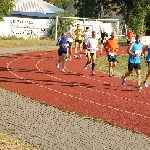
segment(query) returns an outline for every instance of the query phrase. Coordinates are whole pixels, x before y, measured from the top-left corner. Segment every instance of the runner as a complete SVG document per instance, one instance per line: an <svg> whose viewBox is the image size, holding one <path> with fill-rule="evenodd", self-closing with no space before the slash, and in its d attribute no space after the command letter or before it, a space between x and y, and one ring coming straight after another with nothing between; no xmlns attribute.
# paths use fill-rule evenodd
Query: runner
<svg viewBox="0 0 150 150"><path fill-rule="evenodd" d="M58 69L59 67L59 63L62 62L62 72L65 72L66 60L67 49L68 45L66 35L67 35L65 31L64 33L63 31L62 36L58 41L56 45L56 46L60 46L59 47L58 51L59 59L56 64L56 68Z"/></svg>
<svg viewBox="0 0 150 150"><path fill-rule="evenodd" d="M76 38L75 39L75 52L74 56L76 59L77 55L77 44L79 44L80 56L81 58L82 54L82 46L81 48L82 40L82 32L83 32L81 28L80 30L80 24L77 24L77 29L75 31Z"/></svg>
<svg viewBox="0 0 150 150"><path fill-rule="evenodd" d="M87 48L86 43L88 38L91 37L91 33L88 26L87 28L86 26L86 30L84 32L83 30L83 35L82 36L84 37L83 44L83 49L85 50L86 60L88 56L87 55Z"/></svg>
<svg viewBox="0 0 150 150"><path fill-rule="evenodd" d="M137 76L137 89L138 91L142 89L141 85L140 87L141 70L141 61L140 57L142 52L143 44L141 43L142 37L141 35L136 35L135 40L135 42L131 43L127 50L128 55L129 53L128 64L128 72L126 72L124 76L122 78L122 85L125 85L126 81L126 78L132 74L133 69L135 69Z"/></svg>
<svg viewBox="0 0 150 150"><path fill-rule="evenodd" d="M106 42L104 45L104 49L106 50L108 56L109 68L108 66L109 70L109 77L112 77L113 75L113 68L116 67L118 60L117 62L117 57L118 45L119 47L118 42L118 40L116 38L116 34L113 30L113 32L111 32L111 36Z"/></svg>
<svg viewBox="0 0 150 150"><path fill-rule="evenodd" d="M146 63L146 66L148 66L148 71L146 75L145 79L143 83L145 87L148 87L147 80L149 79L150 75L150 44L148 45L146 45L143 50L144 59ZM146 50L148 53L146 57Z"/></svg>
<svg viewBox="0 0 150 150"><path fill-rule="evenodd" d="M130 28L129 28L126 35L127 39L127 45L131 45L129 44L133 42L133 39L132 39L134 36L134 34Z"/></svg>
<svg viewBox="0 0 150 150"><path fill-rule="evenodd" d="M72 47L73 39L75 35L74 34L74 29L73 31L72 26L71 23L68 27L67 32L66 30L67 34L67 41L69 45L68 47L67 56L68 60L71 60L72 51Z"/></svg>
<svg viewBox="0 0 150 150"><path fill-rule="evenodd" d="M98 52L98 39L96 37L96 32L94 31L92 31L92 37L87 39L86 43L85 43L87 47L87 51L88 57L87 63L85 64L84 69L86 70L89 64L92 62L92 70L91 75L95 75L94 70L95 66L96 52L97 50Z"/></svg>
<svg viewBox="0 0 150 150"><path fill-rule="evenodd" d="M101 43L100 56L102 54L104 46L105 43L108 38L108 34L107 34L105 29L104 28L102 33L101 31Z"/></svg>

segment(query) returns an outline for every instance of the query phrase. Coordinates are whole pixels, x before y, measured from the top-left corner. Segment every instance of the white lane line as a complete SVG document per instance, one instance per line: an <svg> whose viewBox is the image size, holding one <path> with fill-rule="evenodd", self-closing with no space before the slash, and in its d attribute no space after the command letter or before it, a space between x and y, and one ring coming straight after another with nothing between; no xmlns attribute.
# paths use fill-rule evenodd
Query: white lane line
<svg viewBox="0 0 150 150"><path fill-rule="evenodd" d="M101 91L99 90L94 90L91 88L87 88L81 85L74 83L72 84L75 85L85 89L91 90L92 92L92 90L98 92L99 93L106 94L112 96L116 98L117 98L121 99L120 98L123 100L131 101L137 103L138 103L150 106L150 103L144 103L143 101L139 101L132 99L124 97L120 97L114 94L109 93L105 93L102 89ZM72 83L69 81L63 80L54 76L50 75L43 71L38 67L39 63L40 63L45 59L42 59L38 61L36 65L37 70L42 73L57 80L62 81L68 84ZM107 83L107 84L109 83L105 82L103 83ZM115 100L118 101L117 99ZM92 79L91 77L90 79Z"/></svg>
<svg viewBox="0 0 150 150"><path fill-rule="evenodd" d="M44 88L58 93L61 94L65 95L69 97L74 98L78 100L90 103L96 105L110 109L124 113L127 113L131 115L137 116L143 118L150 119L150 116L148 116L136 113L137 112L132 112L125 110L124 110L117 108L107 105L96 102L89 100L83 99L80 97L75 96L71 95L69 95L66 93L56 90L49 88L44 86L40 84L38 84L29 80L27 80L22 77L21 76L22 80L24 80L28 82L38 86L42 86L42 88L45 87ZM19 78L21 77L11 71L10 67L9 66L15 61L16 61L16 59L13 61L9 62L7 65L7 69L10 73L18 78Z"/></svg>

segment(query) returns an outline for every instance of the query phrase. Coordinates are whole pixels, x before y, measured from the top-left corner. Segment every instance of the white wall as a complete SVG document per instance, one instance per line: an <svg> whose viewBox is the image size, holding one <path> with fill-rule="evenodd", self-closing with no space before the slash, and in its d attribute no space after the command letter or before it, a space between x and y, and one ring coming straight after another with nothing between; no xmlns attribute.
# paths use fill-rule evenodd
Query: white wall
<svg viewBox="0 0 150 150"><path fill-rule="evenodd" d="M49 19L38 19L26 18L10 17L4 17L4 22L0 22L0 36L10 36L14 35L18 37L31 38L38 38L47 34L47 30L49 29L50 22L49 24Z"/></svg>

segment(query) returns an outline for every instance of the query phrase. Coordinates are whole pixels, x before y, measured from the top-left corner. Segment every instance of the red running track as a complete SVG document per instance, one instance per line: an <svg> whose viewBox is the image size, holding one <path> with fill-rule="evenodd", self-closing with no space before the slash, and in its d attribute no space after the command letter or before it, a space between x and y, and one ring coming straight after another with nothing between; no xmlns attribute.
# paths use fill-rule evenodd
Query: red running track
<svg viewBox="0 0 150 150"><path fill-rule="evenodd" d="M67 68L65 73L61 73L61 65L60 69L56 69L57 51L43 51L41 52L32 52L21 54L9 56L4 56L0 57L1 66L0 69L1 70L0 77L0 86L1 86L11 91L20 93L20 94L38 101L43 101L50 105L58 108L62 110L69 110L75 112L80 115L88 116L106 121L110 124L121 127L126 128L133 131L137 131L149 136L150 136L150 99L149 88L143 88L142 92L137 92L135 87L136 83L128 80L125 86L121 86L121 79L116 77L109 78L106 74L96 71L96 76L90 76L91 68L89 68L85 71L83 68L86 61L85 58L81 58L73 59L67 62ZM121 47L119 51L123 54L126 50L126 47Z"/></svg>

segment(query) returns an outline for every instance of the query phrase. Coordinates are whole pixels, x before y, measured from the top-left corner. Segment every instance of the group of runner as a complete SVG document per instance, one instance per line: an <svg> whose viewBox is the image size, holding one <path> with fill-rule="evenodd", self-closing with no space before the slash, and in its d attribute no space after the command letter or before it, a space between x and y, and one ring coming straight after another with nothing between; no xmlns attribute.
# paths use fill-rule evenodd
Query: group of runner
<svg viewBox="0 0 150 150"><path fill-rule="evenodd" d="M77 49L79 44L79 57L82 57L82 47L85 51L85 53L87 61L83 69L87 69L88 65L91 64L91 68L92 70L91 75L95 75L94 69L95 69L96 52L100 49L100 53L101 55L104 49L107 53L108 61L109 65L108 66L109 73L109 77L113 77L113 70L116 66L118 62L117 59L117 55L119 44L118 46L118 41L116 37L116 33L113 31L109 37L104 28L101 34L101 45L98 44L99 40L97 37L97 32L95 31L90 31L88 26L85 30L86 31L82 31L79 24L77 24L77 29L73 31L72 25L69 25L67 31L62 33L62 36L58 41L56 45L59 46L58 52L59 58L59 59L56 64L56 67L59 68L59 64L62 60L62 72L65 72L66 60L71 60L73 39L74 40L75 38L75 47L74 58L78 57L77 54ZM135 41L133 42L131 37L135 36L134 35L130 28L126 34L127 38L127 44L129 45L127 49L127 53L129 54L128 63L128 70L122 78L122 85L125 85L126 81L126 78L132 74L133 69L135 69L137 76L137 90L141 90L142 88L140 84L141 84L141 54L143 54L148 67L148 72L143 83L145 87L148 87L147 81L150 76L150 45L144 45L140 42L142 42L142 35L138 34L135 37ZM148 55L146 57L146 51L148 51ZM82 45L83 42L83 47Z"/></svg>

